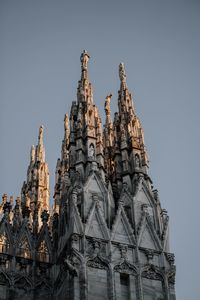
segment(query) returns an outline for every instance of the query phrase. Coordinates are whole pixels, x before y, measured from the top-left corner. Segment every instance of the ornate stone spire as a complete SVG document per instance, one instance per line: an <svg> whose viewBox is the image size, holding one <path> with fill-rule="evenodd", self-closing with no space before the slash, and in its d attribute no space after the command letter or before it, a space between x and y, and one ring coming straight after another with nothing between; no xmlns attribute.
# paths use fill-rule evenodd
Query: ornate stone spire
<svg viewBox="0 0 200 300"><path fill-rule="evenodd" d="M33 144L31 148L30 163L27 172L27 179L24 183L22 189L22 206L23 210L26 206L30 211L30 216L31 220L34 220L35 210L38 209L40 214L44 209L49 210L49 193L50 195L49 186L49 174L48 165L45 161L45 151L43 143L43 126L40 126L39 131L38 139L38 143L36 147L36 150ZM38 223L41 225L41 222Z"/></svg>
<svg viewBox="0 0 200 300"><path fill-rule="evenodd" d="M105 168L108 174L108 177L112 175L113 169L112 154L113 140L113 127L111 115L110 105L112 94L107 95L105 99L104 111L105 109L106 119L104 129L104 154L105 164Z"/></svg>

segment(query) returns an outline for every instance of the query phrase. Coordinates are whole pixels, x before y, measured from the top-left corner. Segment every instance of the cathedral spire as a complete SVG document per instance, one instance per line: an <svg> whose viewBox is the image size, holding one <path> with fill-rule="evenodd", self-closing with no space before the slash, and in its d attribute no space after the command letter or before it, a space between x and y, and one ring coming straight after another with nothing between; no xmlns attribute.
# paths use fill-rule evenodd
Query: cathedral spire
<svg viewBox="0 0 200 300"><path fill-rule="evenodd" d="M106 96L104 107L106 118L104 129L104 152L105 168L108 174L108 177L112 175L113 168L112 155L113 137L113 125L111 116L111 112L110 105L112 94L108 94L110 95Z"/></svg>
<svg viewBox="0 0 200 300"><path fill-rule="evenodd" d="M44 209L49 210L49 193L50 195L49 186L49 174L48 165L45 161L45 151L43 143L43 126L40 126L39 129L38 139L38 143L35 149L34 145L31 146L30 161L27 172L27 179L24 183L22 189L22 206L30 209L31 218L32 220L35 214L35 209L39 209L41 213ZM40 219L39 222L40 225Z"/></svg>

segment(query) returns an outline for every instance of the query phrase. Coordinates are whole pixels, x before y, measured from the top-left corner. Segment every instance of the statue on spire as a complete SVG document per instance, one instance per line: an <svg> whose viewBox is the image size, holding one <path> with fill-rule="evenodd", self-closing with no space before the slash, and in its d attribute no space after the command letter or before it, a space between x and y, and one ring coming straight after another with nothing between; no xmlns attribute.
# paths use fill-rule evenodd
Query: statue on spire
<svg viewBox="0 0 200 300"><path fill-rule="evenodd" d="M64 119L64 128L66 132L69 128L69 118L67 113L66 112Z"/></svg>
<svg viewBox="0 0 200 300"><path fill-rule="evenodd" d="M34 162L35 160L35 147L33 144L31 147L31 152L30 159L31 157L31 162Z"/></svg>
<svg viewBox="0 0 200 300"><path fill-rule="evenodd" d="M81 63L81 66L82 70L87 70L87 68L88 62L90 57L86 50L83 50L83 54L82 52L80 59Z"/></svg>
<svg viewBox="0 0 200 300"><path fill-rule="evenodd" d="M120 63L119 68L119 77L121 82L125 83L126 81L126 77L125 68L123 63Z"/></svg>
<svg viewBox="0 0 200 300"><path fill-rule="evenodd" d="M104 107L106 115L109 115L110 113L110 103L112 95L111 93L110 95L106 96L105 100L105 104Z"/></svg>
<svg viewBox="0 0 200 300"><path fill-rule="evenodd" d="M43 126L41 125L39 129L38 143L39 145L43 144Z"/></svg>

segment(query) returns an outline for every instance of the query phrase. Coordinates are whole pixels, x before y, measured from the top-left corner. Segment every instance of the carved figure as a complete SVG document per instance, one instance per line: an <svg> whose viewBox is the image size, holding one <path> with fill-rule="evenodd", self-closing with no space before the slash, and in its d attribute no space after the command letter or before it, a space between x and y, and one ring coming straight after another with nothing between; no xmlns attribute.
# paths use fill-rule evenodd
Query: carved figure
<svg viewBox="0 0 200 300"><path fill-rule="evenodd" d="M136 168L140 168L140 159L137 153L135 156L135 166Z"/></svg>
<svg viewBox="0 0 200 300"><path fill-rule="evenodd" d="M69 118L67 114L65 114L64 123L64 129L67 130L68 130L69 124Z"/></svg>
<svg viewBox="0 0 200 300"><path fill-rule="evenodd" d="M39 144L41 144L43 140L43 126L40 126L39 131Z"/></svg>
<svg viewBox="0 0 200 300"><path fill-rule="evenodd" d="M92 142L89 147L89 156L90 158L94 158L95 154L95 150L94 145Z"/></svg>
<svg viewBox="0 0 200 300"><path fill-rule="evenodd" d="M105 106L104 106L106 114L110 114L110 103L112 95L113 94L111 94L107 96L105 100Z"/></svg>
<svg viewBox="0 0 200 300"><path fill-rule="evenodd" d="M81 59L80 57L81 63L82 70L87 70L87 67L90 56L88 54L86 50L85 49L81 55Z"/></svg>
<svg viewBox="0 0 200 300"><path fill-rule="evenodd" d="M119 68L119 75L121 82L125 82L126 81L126 77L124 65L123 63L120 63Z"/></svg>

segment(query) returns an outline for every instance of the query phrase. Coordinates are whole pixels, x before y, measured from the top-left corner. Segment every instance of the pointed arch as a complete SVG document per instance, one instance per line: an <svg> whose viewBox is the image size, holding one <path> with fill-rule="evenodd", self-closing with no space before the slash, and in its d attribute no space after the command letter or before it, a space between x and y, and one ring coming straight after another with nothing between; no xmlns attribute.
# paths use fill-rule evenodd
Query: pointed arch
<svg viewBox="0 0 200 300"><path fill-rule="evenodd" d="M52 250L52 244L49 231L48 228L47 224L43 225L40 231L39 236L37 243L36 250L37 248L37 253L36 255L38 260L41 261L49 263L52 259L52 254L51 256Z"/></svg>
<svg viewBox="0 0 200 300"><path fill-rule="evenodd" d="M0 225L0 253L11 253L13 249L12 248L13 243L13 239L11 231L10 224L6 222L3 220Z"/></svg>
<svg viewBox="0 0 200 300"><path fill-rule="evenodd" d="M0 272L0 279L1 285L8 285L9 286L11 282L9 281L11 281L8 275L2 270Z"/></svg>
<svg viewBox="0 0 200 300"><path fill-rule="evenodd" d="M126 260L123 260L123 261L119 263L114 266L114 271L127 274L131 274L136 275L138 274L138 270L137 267L132 264Z"/></svg>
<svg viewBox="0 0 200 300"><path fill-rule="evenodd" d="M25 258L26 258L30 259L32 256L31 252L31 248L28 240L26 235L24 235L22 239L21 239L19 244L18 245L16 252L16 255L21 256Z"/></svg>
<svg viewBox="0 0 200 300"><path fill-rule="evenodd" d="M19 256L30 259L31 257L32 259L33 254L32 239L30 229L27 225L28 224L23 224L23 225L18 236L16 240L16 246L17 244L16 251L16 255Z"/></svg>
<svg viewBox="0 0 200 300"><path fill-rule="evenodd" d="M20 277L17 278L17 280L16 278L14 284L16 288L18 288L23 289L27 291L32 288L33 284L32 283L27 277L23 276Z"/></svg>

